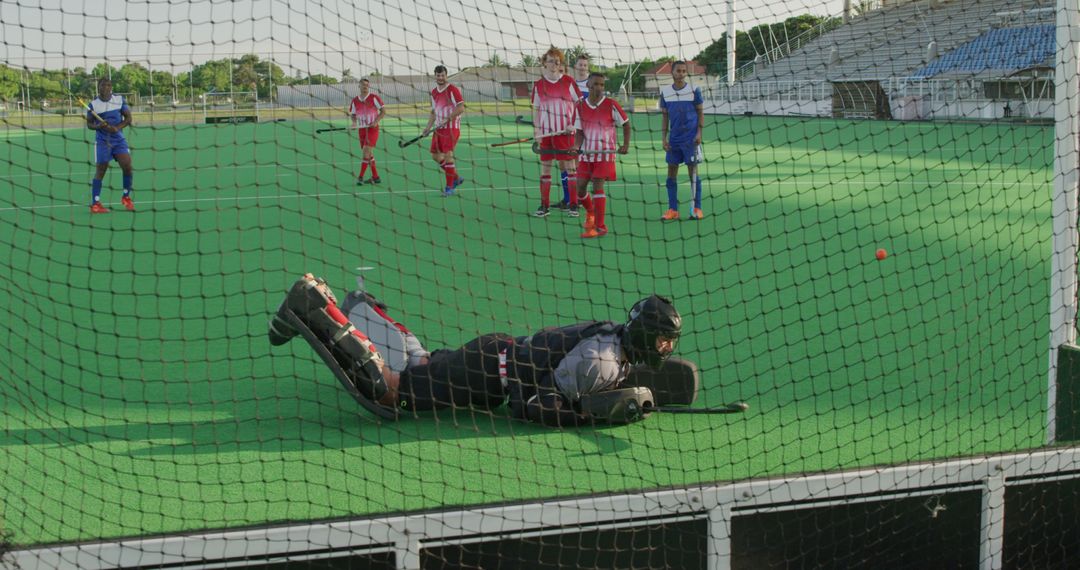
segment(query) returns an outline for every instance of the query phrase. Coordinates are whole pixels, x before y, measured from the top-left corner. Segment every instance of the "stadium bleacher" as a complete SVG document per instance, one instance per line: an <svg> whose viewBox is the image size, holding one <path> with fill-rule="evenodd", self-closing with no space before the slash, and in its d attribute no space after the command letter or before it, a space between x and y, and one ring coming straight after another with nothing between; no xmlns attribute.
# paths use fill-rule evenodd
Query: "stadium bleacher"
<svg viewBox="0 0 1080 570"><path fill-rule="evenodd" d="M917 70L927 65L927 47L933 41L939 54L946 54L978 38L993 28L1015 29L1017 23L1033 37L1045 35L1043 25L1027 25L1034 16L1042 18L1053 12L1043 13L1045 2L1038 0L1021 4L1013 0L954 0L942 2L910 2L874 11L855 18L833 31L823 35L787 57L759 68L744 81L768 82L800 80L819 80L824 77L831 81L878 80L895 77L910 77ZM1027 37L1018 35L1020 41Z"/></svg>
<svg viewBox="0 0 1080 570"><path fill-rule="evenodd" d="M962 73L971 74L992 71L1010 72L1028 68L1045 62L1054 55L1055 47L1055 29L1053 25L1039 25L1016 28L1006 28L992 29L969 42L945 54L915 71L911 76L918 78L930 78L946 73Z"/></svg>

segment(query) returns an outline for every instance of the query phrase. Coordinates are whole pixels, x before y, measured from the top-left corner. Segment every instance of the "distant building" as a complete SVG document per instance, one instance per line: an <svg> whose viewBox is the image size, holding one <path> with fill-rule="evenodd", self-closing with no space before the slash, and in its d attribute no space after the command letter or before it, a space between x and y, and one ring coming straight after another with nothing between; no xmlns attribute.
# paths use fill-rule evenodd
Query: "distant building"
<svg viewBox="0 0 1080 570"><path fill-rule="evenodd" d="M659 93L661 87L671 84L671 62L666 62L657 65L641 74L645 79L645 92L650 93ZM701 88L704 93L719 82L719 76L708 75L704 66L698 64L694 61L687 61L689 73L687 79L688 83Z"/></svg>

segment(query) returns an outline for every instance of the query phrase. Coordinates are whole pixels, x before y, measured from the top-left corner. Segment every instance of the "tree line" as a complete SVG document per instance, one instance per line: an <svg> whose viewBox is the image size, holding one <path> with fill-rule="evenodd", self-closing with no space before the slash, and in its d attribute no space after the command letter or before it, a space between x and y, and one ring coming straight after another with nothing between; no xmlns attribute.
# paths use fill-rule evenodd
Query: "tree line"
<svg viewBox="0 0 1080 570"><path fill-rule="evenodd" d="M274 87L284 85L336 84L340 79L321 74L296 74L290 78L278 65L251 53L240 57L211 60L195 66L189 71L174 74L164 70L155 70L138 63L129 63L117 68L102 62L92 68L49 70L26 70L0 64L0 101L12 102L27 99L34 102L67 100L70 93L85 97L96 93L96 78L111 77L115 93L136 93L143 97L154 95L157 100L191 101L206 92L256 91L260 100L268 100ZM736 66L740 66L783 45L790 40L822 24L837 24L839 19L803 14L778 23L758 25L746 31L736 31ZM671 61L675 57L668 56L653 60L649 59L610 67L604 70L611 90L618 90L629 79L628 91L644 90L644 78L641 73L656 64ZM727 36L726 31L693 59L714 75L724 75L727 64ZM540 66L539 56L523 55L516 66L524 68ZM577 45L565 50L568 61L573 62L579 53L587 53L583 46ZM508 65L497 54L487 60L487 67ZM344 70L341 80L352 80L351 70Z"/></svg>

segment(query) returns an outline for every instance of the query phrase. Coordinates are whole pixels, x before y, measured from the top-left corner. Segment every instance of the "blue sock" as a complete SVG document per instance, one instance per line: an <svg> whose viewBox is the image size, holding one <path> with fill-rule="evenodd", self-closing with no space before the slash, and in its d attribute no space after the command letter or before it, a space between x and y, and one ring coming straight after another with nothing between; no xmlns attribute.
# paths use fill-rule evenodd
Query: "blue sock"
<svg viewBox="0 0 1080 570"><path fill-rule="evenodd" d="M132 183L133 175L123 175L123 190L124 188L123 196L129 196L132 189Z"/></svg>
<svg viewBox="0 0 1080 570"><path fill-rule="evenodd" d="M563 203L569 203L570 199L568 184L569 177L567 171L561 171L561 182L563 190Z"/></svg>
<svg viewBox="0 0 1080 570"><path fill-rule="evenodd" d="M695 186L694 207L701 210L702 198L702 184L700 176L695 176Z"/></svg>
<svg viewBox="0 0 1080 570"><path fill-rule="evenodd" d="M673 178L670 177L666 179L666 185L668 197L668 201L669 209L676 210L678 209L677 191L677 181Z"/></svg>
<svg viewBox="0 0 1080 570"><path fill-rule="evenodd" d="M98 179L92 179L92 202L91 204L99 202L102 188L102 180Z"/></svg>

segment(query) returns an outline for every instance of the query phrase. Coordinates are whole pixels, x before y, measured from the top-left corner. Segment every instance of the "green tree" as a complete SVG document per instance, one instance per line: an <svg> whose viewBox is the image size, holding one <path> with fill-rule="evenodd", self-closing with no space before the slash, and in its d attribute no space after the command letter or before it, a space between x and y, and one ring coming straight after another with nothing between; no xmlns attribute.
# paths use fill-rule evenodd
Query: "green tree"
<svg viewBox="0 0 1080 570"><path fill-rule="evenodd" d="M517 66L521 68L539 67L539 60L536 56L528 55L523 55L521 60Z"/></svg>
<svg viewBox="0 0 1080 570"><path fill-rule="evenodd" d="M487 61L483 67L501 67L506 65L499 55L496 53L491 56Z"/></svg>
<svg viewBox="0 0 1080 570"><path fill-rule="evenodd" d="M151 76L149 70L137 63L128 63L121 67L113 76L114 92L123 93L148 94L150 89Z"/></svg>
<svg viewBox="0 0 1080 570"><path fill-rule="evenodd" d="M566 48L564 55L567 67L572 67L577 60L579 56L583 55L590 56L585 48L580 45L576 45L567 49Z"/></svg>
<svg viewBox="0 0 1080 570"><path fill-rule="evenodd" d="M232 79L234 89L240 91L258 91L260 83L264 82L264 78L259 73L260 62L258 56L252 54L248 54L232 61L234 66Z"/></svg>
<svg viewBox="0 0 1080 570"><path fill-rule="evenodd" d="M745 32L736 30L736 68L753 60L759 55L766 55L813 28L822 24L836 25L841 21L837 18L828 18L805 14L789 18L782 23L764 24L756 26ZM727 34L725 32L694 58L697 63L704 66L709 74L722 74L726 72L727 64Z"/></svg>
<svg viewBox="0 0 1080 570"><path fill-rule="evenodd" d="M5 65L0 65L0 100L5 101L14 101L19 99L22 90L23 76L22 70L9 67Z"/></svg>
<svg viewBox="0 0 1080 570"><path fill-rule="evenodd" d="M227 92L230 90L231 60L211 60L195 67L192 71L192 78L193 86L197 92Z"/></svg>
<svg viewBox="0 0 1080 570"><path fill-rule="evenodd" d="M313 74L296 82L300 84L317 85L331 85L339 83L335 78L322 74Z"/></svg>

